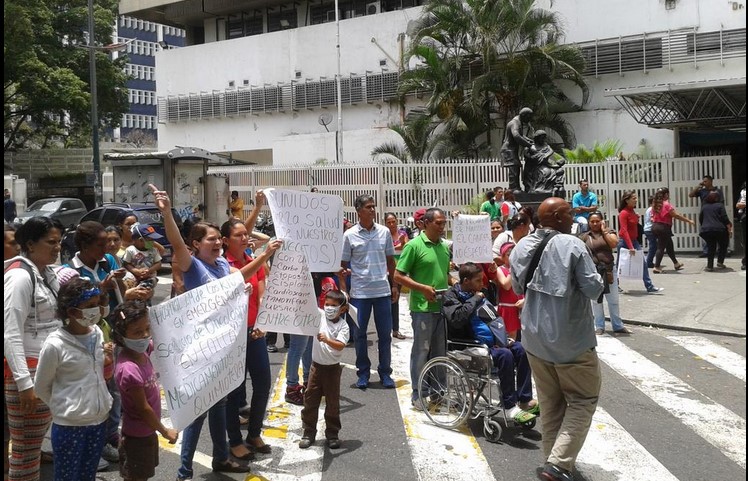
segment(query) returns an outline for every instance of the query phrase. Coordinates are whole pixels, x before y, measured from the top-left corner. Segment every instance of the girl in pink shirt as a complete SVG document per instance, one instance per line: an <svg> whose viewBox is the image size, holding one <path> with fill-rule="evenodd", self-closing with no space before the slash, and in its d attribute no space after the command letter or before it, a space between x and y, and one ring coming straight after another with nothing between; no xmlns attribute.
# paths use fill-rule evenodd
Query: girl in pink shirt
<svg viewBox="0 0 748 481"><path fill-rule="evenodd" d="M677 219L695 226L695 222L676 212L673 206L668 202L669 198L669 189L665 187L658 189L653 202L652 231L657 239L657 250L655 261L654 273L662 273L661 261L666 250L674 265L675 270L679 270L683 269L683 264L677 261L674 250L672 227L673 219Z"/></svg>

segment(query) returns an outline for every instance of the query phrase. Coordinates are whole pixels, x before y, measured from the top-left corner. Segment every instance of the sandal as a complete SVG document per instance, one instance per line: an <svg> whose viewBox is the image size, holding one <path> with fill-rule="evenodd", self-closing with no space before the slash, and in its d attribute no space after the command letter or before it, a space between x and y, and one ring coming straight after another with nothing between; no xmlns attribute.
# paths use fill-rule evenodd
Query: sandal
<svg viewBox="0 0 748 481"><path fill-rule="evenodd" d="M674 264L674 269L677 271L682 270L684 268L684 264L679 262L679 263Z"/></svg>
<svg viewBox="0 0 748 481"><path fill-rule="evenodd" d="M663 270L661 268L655 267L653 269L653 273L658 274L659 274L663 273Z"/></svg>
<svg viewBox="0 0 748 481"><path fill-rule="evenodd" d="M533 399L526 403L519 403L519 407L524 411L537 416L540 414L540 410L539 403Z"/></svg>
<svg viewBox="0 0 748 481"><path fill-rule="evenodd" d="M521 409L517 406L514 408L505 411L506 416L513 421L518 424L524 424L534 420L537 416Z"/></svg>
<svg viewBox="0 0 748 481"><path fill-rule="evenodd" d="M270 445L265 443L261 438L257 437L247 441L248 448L255 452L263 454L270 454L272 450Z"/></svg>
<svg viewBox="0 0 748 481"><path fill-rule="evenodd" d="M239 445L238 446L232 447L230 448L230 452L231 456L237 459L245 461L253 460L255 457L253 452L245 446ZM239 447L243 447L246 451L246 453L239 455L235 454L234 449Z"/></svg>

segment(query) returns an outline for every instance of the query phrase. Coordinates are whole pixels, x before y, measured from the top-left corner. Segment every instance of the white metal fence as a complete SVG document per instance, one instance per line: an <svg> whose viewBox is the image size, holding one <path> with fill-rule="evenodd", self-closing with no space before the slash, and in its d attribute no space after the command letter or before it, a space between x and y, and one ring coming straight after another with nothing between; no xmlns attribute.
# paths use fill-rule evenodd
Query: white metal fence
<svg viewBox="0 0 748 481"><path fill-rule="evenodd" d="M227 174L232 191L237 190L249 209L257 189L272 187L307 191L313 185L322 193L341 195L344 202L346 217L355 220L354 199L364 193L372 194L378 201L378 212L381 220L385 212L393 212L402 222L419 208L435 205L447 211L464 209L475 197L496 186L508 186L507 170L502 168L496 158L479 161L448 161L417 164L367 164L284 167L222 166L209 168L208 174ZM590 189L598 195L600 210L617 229L617 204L624 190L635 190L640 198L638 212L642 215L647 206L647 200L659 187L668 186L671 202L680 213L698 222L700 201L687 196L706 174L714 176L714 184L724 192L728 214L732 217L732 179L731 160L729 156L713 156L669 159L626 161L613 161L591 164L566 164L567 201L578 189L579 180L586 178L590 184ZM697 227L676 223L674 241L677 249L684 251L699 250L701 245Z"/></svg>

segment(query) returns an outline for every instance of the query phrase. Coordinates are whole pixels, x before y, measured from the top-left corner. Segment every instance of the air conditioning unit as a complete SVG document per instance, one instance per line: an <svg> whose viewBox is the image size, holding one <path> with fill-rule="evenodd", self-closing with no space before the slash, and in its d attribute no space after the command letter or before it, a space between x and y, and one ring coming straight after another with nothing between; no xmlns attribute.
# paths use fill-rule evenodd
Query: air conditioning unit
<svg viewBox="0 0 748 481"><path fill-rule="evenodd" d="M372 15L377 14L381 12L380 2L376 0L376 2L367 3L366 8L366 15Z"/></svg>

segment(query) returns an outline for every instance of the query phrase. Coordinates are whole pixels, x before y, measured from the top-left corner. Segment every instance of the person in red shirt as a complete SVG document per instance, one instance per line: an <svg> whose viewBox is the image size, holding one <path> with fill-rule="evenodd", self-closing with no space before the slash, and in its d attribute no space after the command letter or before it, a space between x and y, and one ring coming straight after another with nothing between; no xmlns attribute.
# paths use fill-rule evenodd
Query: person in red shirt
<svg viewBox="0 0 748 481"><path fill-rule="evenodd" d="M639 215L634 210L638 201L638 197L635 191L631 190L624 192L618 206L619 216L619 239L617 249L617 255L622 248L628 249L632 255L636 255L638 251L641 252L641 246L637 239L639 219ZM647 292L652 294L661 292L665 289L655 287L650 277L646 262L646 258L640 254L644 263L643 276L643 281ZM618 254L615 258L620 258Z"/></svg>

